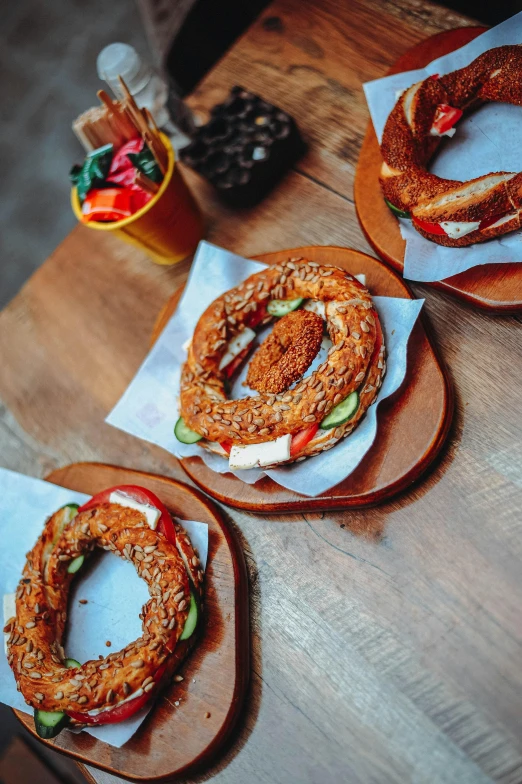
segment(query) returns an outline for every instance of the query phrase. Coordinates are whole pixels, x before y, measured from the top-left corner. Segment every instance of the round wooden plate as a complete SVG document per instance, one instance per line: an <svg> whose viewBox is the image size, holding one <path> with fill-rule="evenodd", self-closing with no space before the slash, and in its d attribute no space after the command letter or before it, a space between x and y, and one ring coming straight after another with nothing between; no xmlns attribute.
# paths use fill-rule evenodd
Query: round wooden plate
<svg viewBox="0 0 522 784"><path fill-rule="evenodd" d="M401 236L398 222L384 203L378 179L382 161L378 142L373 127L370 122L361 150L357 166L354 188L356 210L362 230L376 253L395 269L402 273L405 243ZM522 311L522 263L494 264L479 266L441 281L427 284L461 299L490 313L514 313ZM405 53L390 70L390 74L423 67L433 60L465 45L487 29L482 27L466 27L440 33L425 40Z"/></svg>
<svg viewBox="0 0 522 784"><path fill-rule="evenodd" d="M55 739L41 742L82 762L135 781L148 781L184 777L212 761L229 736L240 714L249 679L249 633L247 573L242 549L234 533L216 507L200 492L172 479L114 466L92 463L77 463L54 471L47 477L48 481L69 489L92 494L112 486L123 484L138 484L156 493L173 513L181 518L206 522L209 526L209 551L205 600L206 614L205 629L197 645L181 668L184 680L166 689L134 736L122 748L115 748L84 733L63 732ZM18 718L37 739L32 716L15 710Z"/></svg>
<svg viewBox="0 0 522 784"><path fill-rule="evenodd" d="M224 503L258 513L288 512L337 509L375 505L408 486L418 478L438 453L446 437L451 421L453 401L449 380L437 357L434 347L423 326L423 319L419 319L411 335L408 351L408 370L406 379L400 390L379 406L379 427L376 441L359 466L348 479L320 496L309 498L285 489L267 477L250 486L231 474L218 474L207 467L199 457L184 458L181 463L189 477L207 493ZM338 265L354 274L364 273L371 294L412 299L410 289L388 266L367 255L350 249L326 246L314 246L263 254L254 258L267 264L274 264L291 256L302 256L321 263ZM157 320L152 338L153 343L174 311L182 292L180 288L166 304ZM313 472L313 458L308 464Z"/></svg>

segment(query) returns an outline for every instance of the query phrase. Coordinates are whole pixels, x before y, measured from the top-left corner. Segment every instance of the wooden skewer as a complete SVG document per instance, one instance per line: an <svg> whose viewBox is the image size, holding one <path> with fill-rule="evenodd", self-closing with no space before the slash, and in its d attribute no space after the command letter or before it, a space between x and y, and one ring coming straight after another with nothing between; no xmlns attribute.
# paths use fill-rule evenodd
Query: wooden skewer
<svg viewBox="0 0 522 784"><path fill-rule="evenodd" d="M148 177L142 173L138 171L135 176L134 183L136 184L144 190L152 195L156 194L158 191L160 186Z"/></svg>
<svg viewBox="0 0 522 784"><path fill-rule="evenodd" d="M122 91L124 95L124 105L131 117L133 121L151 150L163 175L166 173L168 158L167 152L159 135L155 138L152 134L144 115L137 105L125 82L120 75L118 79Z"/></svg>
<svg viewBox="0 0 522 784"><path fill-rule="evenodd" d="M161 140L160 132L155 120L152 114L148 108L145 108L144 111L146 119L153 132L157 135L160 140Z"/></svg>
<svg viewBox="0 0 522 784"><path fill-rule="evenodd" d="M118 106L118 104L113 102L111 98L105 90L98 90L97 95L101 102L106 106L110 113L113 113Z"/></svg>

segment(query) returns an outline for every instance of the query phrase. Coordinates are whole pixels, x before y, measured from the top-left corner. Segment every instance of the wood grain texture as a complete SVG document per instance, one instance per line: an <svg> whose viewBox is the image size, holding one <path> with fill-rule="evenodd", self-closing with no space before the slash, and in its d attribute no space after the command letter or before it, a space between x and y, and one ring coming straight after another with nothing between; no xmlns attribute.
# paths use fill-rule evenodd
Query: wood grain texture
<svg viewBox="0 0 522 784"><path fill-rule="evenodd" d="M227 754L205 774L188 780L233 784L517 784L522 780L522 619L522 424L520 394L522 326L520 317L488 317L426 286L414 284L415 295L426 297L425 309L445 366L449 368L456 394L456 415L447 445L433 471L406 493L374 509L261 517L235 509L230 514L242 534L251 586L252 678L249 707ZM80 229L72 233L0 315L0 463L38 477L73 460L96 460L126 465L188 481L179 464L161 450L110 428L103 421L145 356L154 322L162 305L185 280L188 263L167 270L151 264L144 256L107 237L103 241ZM276 0L203 83L193 103L208 107L239 81L293 112L312 145L309 154L262 204L251 210L234 212L222 209L203 183L191 176L208 219L208 239L244 255L308 244L339 244L370 251L355 218L352 196L353 175L368 116L359 79L381 77L403 51L437 31L466 24L466 19L422 0L374 0L353 2ZM115 784L118 778L90 769L97 784ZM354 138L345 157L338 156L338 138ZM330 38L344 47L330 65ZM315 90L304 64L317 68ZM315 182L302 166L313 159ZM349 82L355 85L349 96L336 85Z"/></svg>
<svg viewBox="0 0 522 784"><path fill-rule="evenodd" d="M409 361L406 379L400 390L379 409L379 428L376 441L359 466L345 481L319 496L309 498L288 490L266 477L254 485L248 485L231 474L215 474L199 457L185 458L181 462L189 477L203 490L223 503L257 513L326 511L375 505L382 502L415 482L435 458L442 447L450 426L453 407L453 397L448 378L440 364L420 317L413 331L409 344ZM366 284L373 295L411 298L411 292L392 270L372 257L350 249L325 246L321 247L301 247L273 253L257 255L256 259L268 264L274 264L292 257L302 257L324 264L333 264L352 273L366 275ZM152 334L152 342L156 339L174 311L182 292L181 288L169 300L160 313ZM312 458L308 465L311 472L315 469Z"/></svg>
<svg viewBox="0 0 522 784"><path fill-rule="evenodd" d="M362 228L373 249L396 270L403 272L405 243L401 236L398 222L384 203L378 179L382 161L378 141L370 123L361 150L354 187L357 215ZM516 313L522 311L522 263L509 264L498 264L476 267L442 281L429 284L464 301L491 313ZM390 74L422 67L434 59L462 46L483 32L485 28L468 27L440 33L419 44L401 56L391 69Z"/></svg>
<svg viewBox="0 0 522 784"><path fill-rule="evenodd" d="M230 736L242 709L250 672L247 574L242 550L235 533L216 507L197 491L173 480L145 473L97 463L76 463L52 472L47 480L75 491L94 494L108 487L124 484L138 484L157 494L173 514L183 519L205 522L209 527L209 554L206 574L204 623L198 643L179 670L185 679L180 683L174 683L163 691L146 720L131 739L121 748L114 748L84 733L63 732L53 740L43 741L47 746L135 781L149 781L184 776L210 763ZM32 716L15 710L19 719L37 739Z"/></svg>

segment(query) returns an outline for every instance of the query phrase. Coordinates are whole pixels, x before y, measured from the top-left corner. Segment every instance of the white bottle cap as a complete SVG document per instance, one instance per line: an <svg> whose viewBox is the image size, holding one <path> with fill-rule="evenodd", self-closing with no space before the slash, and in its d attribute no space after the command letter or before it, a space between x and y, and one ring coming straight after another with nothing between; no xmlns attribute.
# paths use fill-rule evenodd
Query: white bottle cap
<svg viewBox="0 0 522 784"><path fill-rule="evenodd" d="M119 75L123 78L128 88L131 93L137 92L150 77L150 66L143 62L134 48L128 44L120 43L113 43L104 48L97 57L97 70L99 78L107 82L114 93L119 97L123 96L118 80Z"/></svg>

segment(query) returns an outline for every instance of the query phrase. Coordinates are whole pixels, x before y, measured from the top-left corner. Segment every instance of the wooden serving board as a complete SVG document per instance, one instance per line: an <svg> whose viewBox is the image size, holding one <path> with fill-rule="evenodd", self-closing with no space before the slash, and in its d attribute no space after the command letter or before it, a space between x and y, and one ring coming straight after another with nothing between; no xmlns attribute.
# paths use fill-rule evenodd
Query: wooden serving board
<svg viewBox="0 0 522 784"><path fill-rule="evenodd" d="M46 480L70 489L91 494L119 484L138 484L156 493L173 513L181 518L206 522L209 526L209 554L207 566L204 627L198 643L180 669L185 680L166 689L134 736L121 748L115 748L85 733L75 734L65 731L53 740L41 742L82 762L135 781L146 781L184 777L211 762L230 735L241 711L249 679L249 630L247 573L242 549L233 530L213 503L197 490L171 479L120 467L94 463L76 463L52 472ZM21 721L36 738L32 716L15 711Z"/></svg>
<svg viewBox="0 0 522 784"><path fill-rule="evenodd" d="M373 127L370 123L362 145L357 167L354 188L355 202L358 219L368 241L378 255L399 272L403 273L405 242L401 236L398 222L384 202L378 179L382 161L379 145ZM441 281L427 284L461 299L492 314L522 312L522 263L484 265L476 267ZM391 74L423 67L433 60L459 48L487 30L483 27L466 27L440 33L429 38L414 47L400 57L388 73Z"/></svg>
<svg viewBox="0 0 522 784"><path fill-rule="evenodd" d="M379 423L376 441L359 466L345 481L318 497L310 498L295 493L282 487L266 476L254 485L248 485L231 474L219 474L209 469L199 457L181 459L182 467L194 482L212 496L225 504L259 513L321 511L375 505L410 485L423 473L442 447L451 422L453 407L451 386L424 326L424 319L419 318L409 341L407 378L401 388L379 406ZM262 254L254 258L267 264L274 264L291 256L302 256L321 263L337 265L354 274L365 273L368 289L375 295L412 298L412 293L398 275L381 262L365 254L351 249L327 246L313 246ZM174 311L182 293L182 288L169 300L159 315L152 336L153 343ZM308 464L313 473L313 457Z"/></svg>

